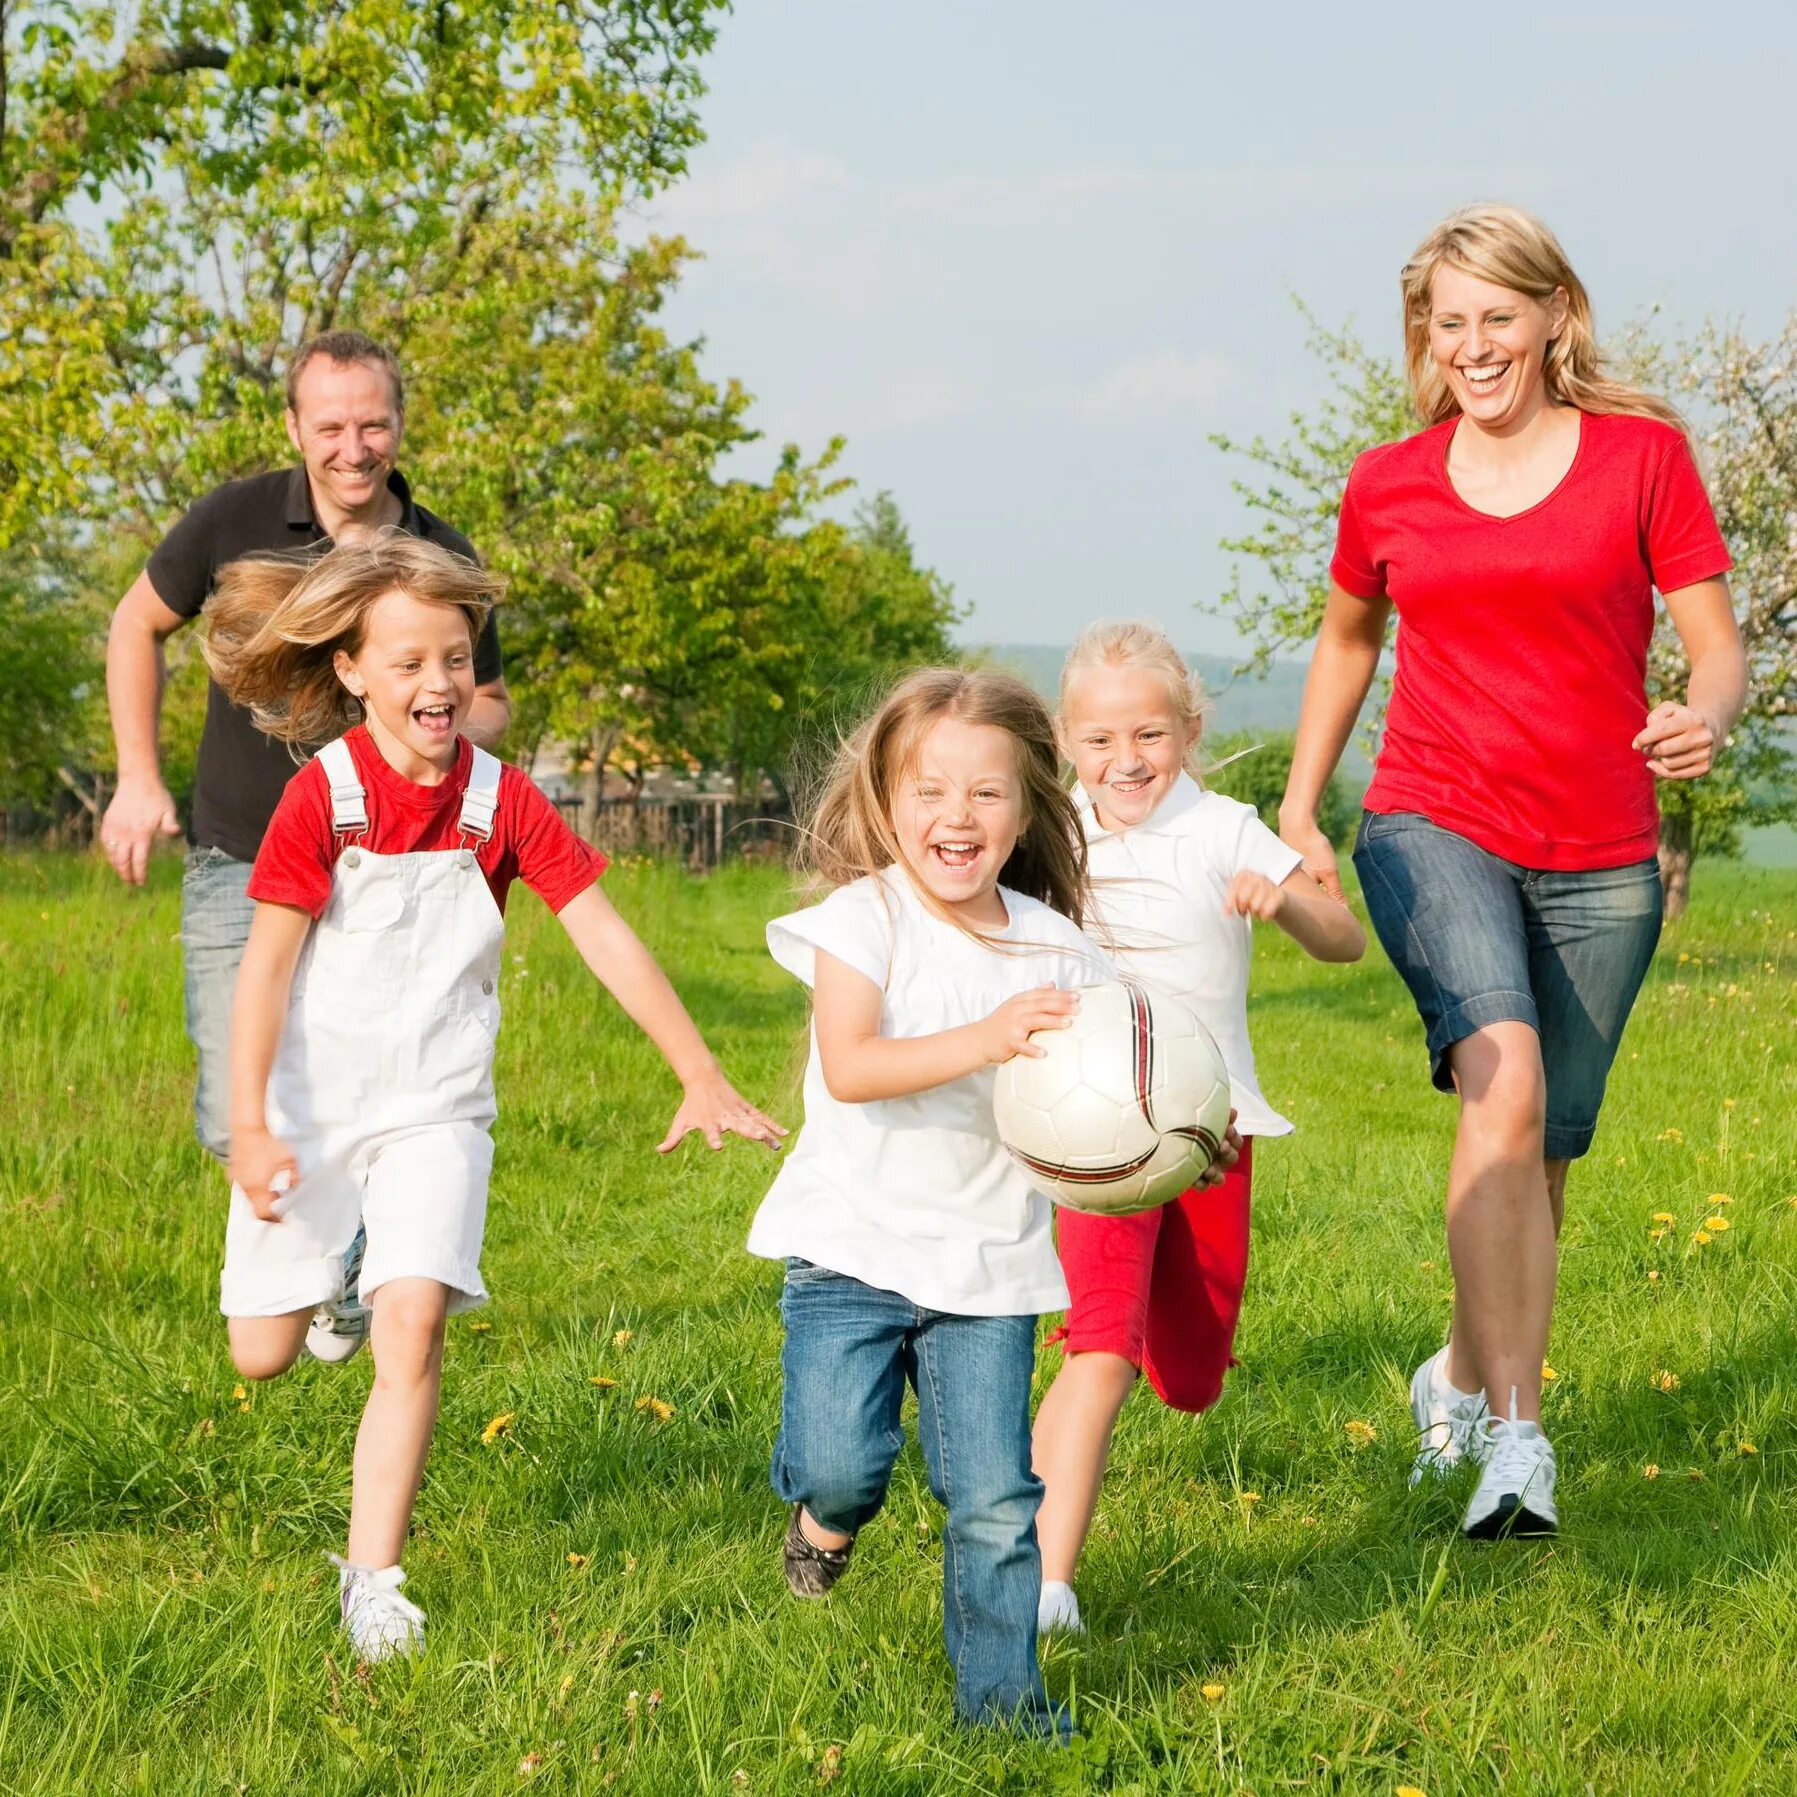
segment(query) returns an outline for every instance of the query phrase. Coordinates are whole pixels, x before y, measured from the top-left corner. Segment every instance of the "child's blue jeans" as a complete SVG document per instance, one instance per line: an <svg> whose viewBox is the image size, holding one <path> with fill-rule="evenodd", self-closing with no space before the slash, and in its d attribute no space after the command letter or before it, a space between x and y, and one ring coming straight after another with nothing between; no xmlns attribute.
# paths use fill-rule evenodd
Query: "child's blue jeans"
<svg viewBox="0 0 1797 1797"><path fill-rule="evenodd" d="M1066 1734L1066 1722L1048 1704L1037 1661L1036 1623L1041 1576L1035 1521L1043 1489L1031 1470L1029 1409L1036 1319L1031 1316L976 1317L941 1313L802 1260L789 1261L782 1298L784 1392L782 1426L773 1456L772 1483L783 1501L801 1503L826 1530L853 1534L880 1510L903 1438L899 1415L907 1379L918 1395L920 1438L932 1490L947 1511L944 1539L944 1631L956 1689L956 1715L964 1723L992 1723L1044 1735Z"/></svg>

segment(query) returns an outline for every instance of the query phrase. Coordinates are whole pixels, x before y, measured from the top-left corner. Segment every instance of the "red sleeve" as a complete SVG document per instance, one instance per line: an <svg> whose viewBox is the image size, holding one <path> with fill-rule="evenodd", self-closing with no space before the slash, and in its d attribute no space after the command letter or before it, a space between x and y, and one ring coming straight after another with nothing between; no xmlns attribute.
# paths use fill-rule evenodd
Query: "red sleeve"
<svg viewBox="0 0 1797 1797"><path fill-rule="evenodd" d="M330 898L338 843L331 826L328 786L321 765L314 761L298 771L289 781L276 808L256 859L247 891L250 899L302 908L317 920Z"/></svg>
<svg viewBox="0 0 1797 1797"><path fill-rule="evenodd" d="M1331 579L1350 595L1363 600L1384 599L1387 590L1384 572L1376 563L1366 536L1357 493L1355 471L1350 472L1339 515L1335 549L1330 568Z"/></svg>
<svg viewBox="0 0 1797 1797"><path fill-rule="evenodd" d="M1645 525L1645 548L1654 586L1663 594L1727 573L1733 564L1689 448L1681 436L1669 446L1650 477Z"/></svg>
<svg viewBox="0 0 1797 1797"><path fill-rule="evenodd" d="M502 774L501 807L504 823L508 872L514 872L555 914L599 879L608 865L605 857L574 834L554 806L521 770L507 765Z"/></svg>

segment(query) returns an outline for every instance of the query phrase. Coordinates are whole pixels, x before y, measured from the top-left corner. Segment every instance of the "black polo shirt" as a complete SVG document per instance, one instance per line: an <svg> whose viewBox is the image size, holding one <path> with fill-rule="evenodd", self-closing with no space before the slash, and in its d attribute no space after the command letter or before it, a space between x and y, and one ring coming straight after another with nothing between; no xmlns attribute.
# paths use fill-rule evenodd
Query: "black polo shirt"
<svg viewBox="0 0 1797 1797"><path fill-rule="evenodd" d="M304 465L225 484L197 502L173 527L151 556L146 571L160 601L185 619L198 615L210 596L221 568L248 553L324 551L330 544L314 514ZM210 685L207 714L199 750L190 834L195 845L215 847L238 859L253 862L278 800L298 765L290 749L257 729L248 711L231 704L215 682ZM388 484L403 508L398 528L473 560L477 559L470 541L413 500L404 477L394 470ZM477 685L499 680L503 671L497 630L491 618L476 647L474 671Z"/></svg>

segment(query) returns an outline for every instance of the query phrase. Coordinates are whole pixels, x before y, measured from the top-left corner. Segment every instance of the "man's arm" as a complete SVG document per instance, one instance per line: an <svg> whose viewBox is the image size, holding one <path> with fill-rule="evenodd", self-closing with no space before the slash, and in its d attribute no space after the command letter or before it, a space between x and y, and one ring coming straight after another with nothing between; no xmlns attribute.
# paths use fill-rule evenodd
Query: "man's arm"
<svg viewBox="0 0 1797 1797"><path fill-rule="evenodd" d="M505 681L503 677L476 685L473 701L462 731L477 746L491 750L497 747L504 737L509 726L512 703Z"/></svg>
<svg viewBox="0 0 1797 1797"><path fill-rule="evenodd" d="M107 694L117 753L118 787L101 823L101 841L109 863L127 884L142 885L154 838L178 836L180 828L173 801L160 776L158 733L164 673L163 641L186 620L164 604L146 573L141 573L116 607L109 630L106 659Z"/></svg>

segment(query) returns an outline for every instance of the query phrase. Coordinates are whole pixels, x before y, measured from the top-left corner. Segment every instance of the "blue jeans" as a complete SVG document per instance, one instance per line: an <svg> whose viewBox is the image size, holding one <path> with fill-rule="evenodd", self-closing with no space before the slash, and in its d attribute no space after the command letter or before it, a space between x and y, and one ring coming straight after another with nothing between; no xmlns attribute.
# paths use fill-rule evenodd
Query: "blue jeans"
<svg viewBox="0 0 1797 1797"><path fill-rule="evenodd" d="M1407 984L1426 1028L1434 1082L1443 1091L1454 1090L1448 1050L1476 1031L1502 1021L1524 1021L1538 1033L1546 1086L1545 1157L1577 1159L1591 1146L1609 1072L1632 1006L1658 943L1664 897L1656 861L1588 871L1531 870L1504 860L1417 814L1364 815L1353 855L1371 920L1390 958Z"/></svg>
<svg viewBox="0 0 1797 1797"><path fill-rule="evenodd" d="M246 893L253 866L212 847L197 847L188 854L183 881L181 937L184 963L186 1028L198 1056L198 1075L194 1105L196 1135L203 1146L222 1162L229 1154L229 1037L234 988L255 905Z"/></svg>
<svg viewBox="0 0 1797 1797"><path fill-rule="evenodd" d="M948 1512L944 1538L944 1632L956 1688L956 1716L963 1724L992 1723L1046 1736L1065 1735L1067 1723L1048 1704L1037 1661L1036 1619L1042 1574L1034 1524L1043 1489L1031 1470L1029 1409L1036 1319L1030 1316L973 1317L943 1313L804 1261L789 1261L782 1297L784 1394L781 1432L773 1454L772 1484L785 1503L802 1503L824 1529L852 1535L879 1511L903 1440L900 1411L907 1380L917 1392L920 1436L932 1491Z"/></svg>

